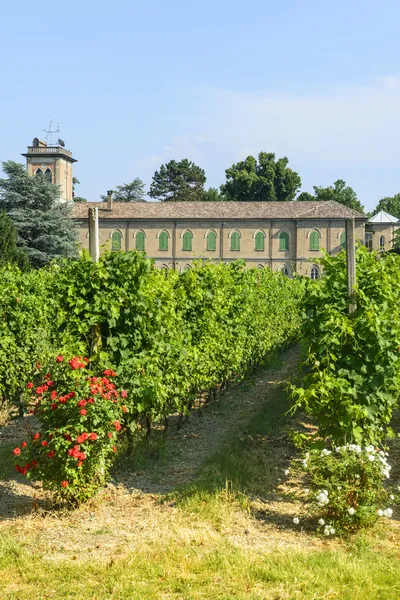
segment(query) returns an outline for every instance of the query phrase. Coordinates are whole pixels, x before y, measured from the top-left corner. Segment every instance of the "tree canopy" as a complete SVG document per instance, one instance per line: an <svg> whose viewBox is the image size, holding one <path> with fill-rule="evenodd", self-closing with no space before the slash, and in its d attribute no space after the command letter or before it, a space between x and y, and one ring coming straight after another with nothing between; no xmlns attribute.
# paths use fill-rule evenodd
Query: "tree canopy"
<svg viewBox="0 0 400 600"><path fill-rule="evenodd" d="M75 202L87 202L87 199L83 197L77 196L75 194L75 187L80 184L80 181L75 177L74 176L72 182L73 200Z"/></svg>
<svg viewBox="0 0 400 600"><path fill-rule="evenodd" d="M65 203L60 203L58 186L54 185L45 177L27 175L24 165L10 161L2 164L3 170L8 178L0 180L0 209L5 210L16 228L18 244L26 248L30 263L37 268L56 258L74 256L77 252L77 237L75 227L70 215L70 206Z"/></svg>
<svg viewBox="0 0 400 600"><path fill-rule="evenodd" d="M146 194L145 189L145 183L141 179L137 177L131 182L116 186L114 193L114 201L119 202L144 202ZM103 195L101 197L103 201L107 201L107 196Z"/></svg>
<svg viewBox="0 0 400 600"><path fill-rule="evenodd" d="M226 199L219 191L217 188L210 187L207 191L206 189L203 194L203 198L202 198L204 201L213 202L225 201Z"/></svg>
<svg viewBox="0 0 400 600"><path fill-rule="evenodd" d="M24 247L18 246L17 241L17 233L12 221L4 210L0 210L0 267L10 264L15 264L23 270L26 270L29 266L29 262L26 251Z"/></svg>
<svg viewBox="0 0 400 600"><path fill-rule="evenodd" d="M333 186L323 187L317 186L313 186L315 195L309 198L305 197L306 193L300 194L298 199L322 201L327 201L332 200L344 205L344 206L362 213L364 212L364 207L358 199L355 191L349 186L347 186L344 180L340 179L334 182ZM301 199L300 196L305 196Z"/></svg>
<svg viewBox="0 0 400 600"><path fill-rule="evenodd" d="M260 152L257 159L250 155L243 161L239 162L226 170L226 183L221 186L221 192L225 195L227 200L235 201L286 201L293 200L301 185L301 178L297 173L288 167L288 158L275 159L275 153Z"/></svg>
<svg viewBox="0 0 400 600"><path fill-rule="evenodd" d="M162 165L159 170L155 172L148 196L163 201L200 201L204 199L204 186L206 182L206 178L204 170L188 159L184 159L178 162L174 160L169 161L166 165Z"/></svg>
<svg viewBox="0 0 400 600"><path fill-rule="evenodd" d="M370 213L370 217L382 210L390 214L399 219L400 219L400 194L397 194L392 197L385 197L380 200L372 213Z"/></svg>

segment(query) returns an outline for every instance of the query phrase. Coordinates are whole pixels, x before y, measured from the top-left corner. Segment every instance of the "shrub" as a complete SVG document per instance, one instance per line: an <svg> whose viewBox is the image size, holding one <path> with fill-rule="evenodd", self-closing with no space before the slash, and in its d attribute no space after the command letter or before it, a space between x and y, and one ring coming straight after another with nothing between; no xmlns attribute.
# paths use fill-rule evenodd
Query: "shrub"
<svg viewBox="0 0 400 600"><path fill-rule="evenodd" d="M124 404L127 394L123 389L120 393L114 384L115 372L107 369L102 375L95 376L89 369L89 362L87 358L73 357L68 361L60 354L53 363L51 370L38 364L35 380L27 383L27 391L29 410L36 417L40 424L40 431L32 434L29 439L13 450L17 461L16 468L18 472L30 478L42 481L44 488L52 491L56 498L72 504L76 504L92 496L98 488L104 484L112 458L117 449L117 441L123 415L127 409Z"/></svg>
<svg viewBox="0 0 400 600"><path fill-rule="evenodd" d="M304 509L319 531L327 535L338 533L351 533L358 529L373 526L379 517L392 517L392 505L399 503L400 497L386 482L390 477L391 466L388 462L388 453L373 446L362 447L356 443L321 449L313 449L306 453L303 459L294 464L293 471L299 475L306 488Z"/></svg>

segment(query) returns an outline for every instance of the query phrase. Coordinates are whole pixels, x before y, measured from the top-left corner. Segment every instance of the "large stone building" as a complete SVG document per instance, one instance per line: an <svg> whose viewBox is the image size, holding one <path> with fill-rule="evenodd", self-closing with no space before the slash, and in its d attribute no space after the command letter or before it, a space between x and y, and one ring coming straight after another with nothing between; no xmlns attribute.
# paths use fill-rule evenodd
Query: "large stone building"
<svg viewBox="0 0 400 600"><path fill-rule="evenodd" d="M332 254L338 253L345 244L345 218L354 218L356 238L365 243L366 216L333 201L311 202L171 202L115 203L110 196L108 203L89 203L98 208L100 245L115 250L144 250L160 268L183 270L190 266L191 260L200 258L227 262L242 258L248 266L268 267L275 271L282 271L290 276L295 272L315 278L320 274L320 267L312 260L321 257L323 249ZM83 247L89 248L88 229L88 203L76 203L73 208L73 216L80 233L80 241Z"/></svg>

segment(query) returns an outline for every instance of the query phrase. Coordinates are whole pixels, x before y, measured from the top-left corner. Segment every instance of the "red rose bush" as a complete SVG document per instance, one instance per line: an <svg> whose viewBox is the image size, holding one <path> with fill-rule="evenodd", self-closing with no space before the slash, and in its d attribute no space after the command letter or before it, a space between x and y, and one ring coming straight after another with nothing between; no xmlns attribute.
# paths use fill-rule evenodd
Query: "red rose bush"
<svg viewBox="0 0 400 600"><path fill-rule="evenodd" d="M53 492L56 498L75 504L90 498L105 483L112 460L117 450L118 436L122 429L120 421L127 409L124 403L127 396L126 390L118 391L114 382L116 373L108 368L100 375L94 375L90 368L89 359L75 356L68 361L60 354L55 360L50 372L45 373L44 369L38 363L35 377L36 381L27 383L27 399L30 413L34 415L40 424L40 432L35 433L13 450L16 461L16 471L30 478L42 481L44 488Z"/></svg>

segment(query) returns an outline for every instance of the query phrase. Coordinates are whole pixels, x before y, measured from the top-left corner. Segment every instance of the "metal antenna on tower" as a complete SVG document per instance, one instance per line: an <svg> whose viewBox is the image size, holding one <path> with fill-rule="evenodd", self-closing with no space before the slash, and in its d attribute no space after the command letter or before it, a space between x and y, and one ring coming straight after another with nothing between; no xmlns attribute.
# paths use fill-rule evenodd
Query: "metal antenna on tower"
<svg viewBox="0 0 400 600"><path fill-rule="evenodd" d="M57 124L57 128L53 130L52 127L52 120L50 119L49 125L48 129L42 129L40 130L46 133L46 137L45 141L47 146L48 145L53 146L53 135L58 138L59 130L59 124Z"/></svg>

